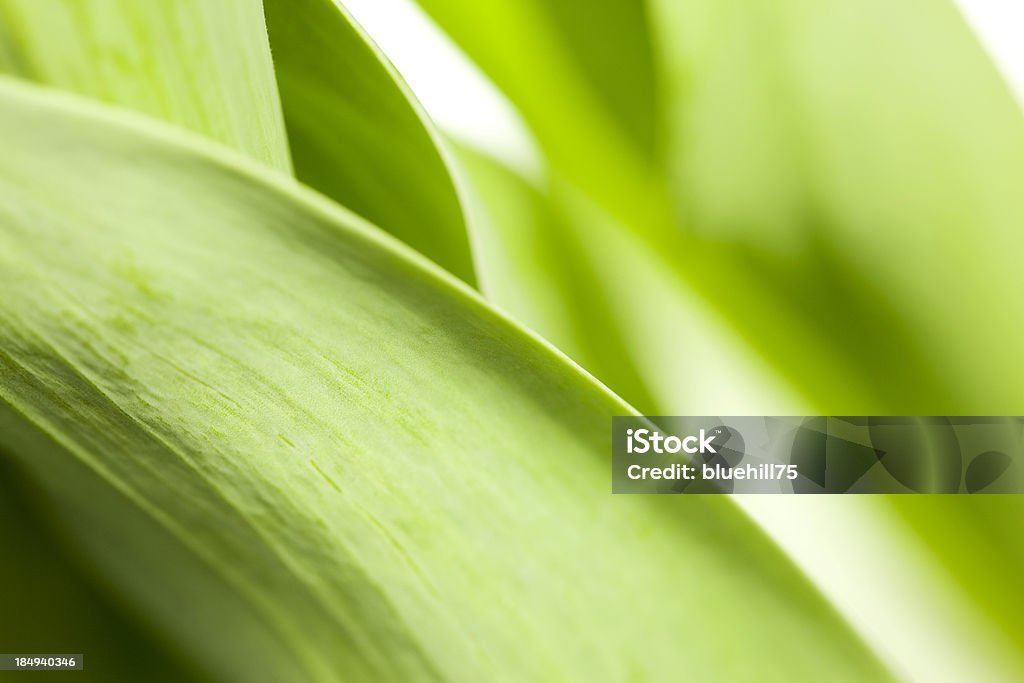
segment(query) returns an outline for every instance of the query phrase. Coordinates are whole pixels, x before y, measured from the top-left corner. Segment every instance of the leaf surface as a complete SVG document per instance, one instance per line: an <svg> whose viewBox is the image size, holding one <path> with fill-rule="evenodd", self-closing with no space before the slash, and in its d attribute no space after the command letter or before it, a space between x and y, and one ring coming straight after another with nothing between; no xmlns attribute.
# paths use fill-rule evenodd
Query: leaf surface
<svg viewBox="0 0 1024 683"><path fill-rule="evenodd" d="M250 0L156 0L1 0L0 5L0 71L134 109L206 135L283 171L290 170L289 152L261 5Z"/></svg>
<svg viewBox="0 0 1024 683"><path fill-rule="evenodd" d="M609 283L589 254L605 238L600 225L584 221L559 199L556 188L537 186L482 152L463 146L456 146L458 160L464 173L478 247L482 291L488 300L506 311L556 345L621 396L628 396L631 405L648 414L658 413L622 331L625 322L614 317L614 307L606 290Z"/></svg>
<svg viewBox="0 0 1024 683"><path fill-rule="evenodd" d="M615 498L608 490L609 417L630 409L558 354L487 306L470 290L381 232L297 185L179 131L71 97L0 82L0 290L0 443L54 499L53 512L108 578L180 648L190 652L219 680L651 680L682 670L697 680L886 680L887 674L803 579L725 497Z"/></svg>
<svg viewBox="0 0 1024 683"><path fill-rule="evenodd" d="M476 240L482 291L486 297L556 345L640 411L649 415L715 414L722 415L759 414L770 404L778 414L804 414L808 408L774 369L739 339L725 320L680 281L677 271L646 249L643 241L558 176L539 182L529 180L483 152L457 145L460 170L464 173Z"/></svg>
<svg viewBox="0 0 1024 683"><path fill-rule="evenodd" d="M399 76L342 5L328 0L263 0L279 89L297 178L379 226L472 285L475 281L472 255L460 200L434 129Z"/></svg>

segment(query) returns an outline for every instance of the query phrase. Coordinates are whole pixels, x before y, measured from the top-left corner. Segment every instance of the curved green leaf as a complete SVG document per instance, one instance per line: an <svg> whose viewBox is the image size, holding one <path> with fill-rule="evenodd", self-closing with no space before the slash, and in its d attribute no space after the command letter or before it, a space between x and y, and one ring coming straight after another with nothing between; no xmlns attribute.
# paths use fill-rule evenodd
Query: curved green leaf
<svg viewBox="0 0 1024 683"><path fill-rule="evenodd" d="M608 487L609 416L629 409L543 343L519 330L455 280L377 230L296 185L180 132L66 96L5 82L0 85L0 289L0 443L50 492L63 524L133 603L220 680L654 680L683 671L696 680L887 680L887 675L801 577L725 498L612 497Z"/></svg>
<svg viewBox="0 0 1024 683"><path fill-rule="evenodd" d="M476 282L467 231L459 199L432 126L399 76L341 5L328 0L264 0L267 23L288 133L298 178L399 238L470 284Z"/></svg>
<svg viewBox="0 0 1024 683"><path fill-rule="evenodd" d="M630 226L744 335L749 347L757 350L826 414L1017 414L1023 404L1020 356L1024 332L1015 298L1024 283L1019 265L1024 207L1019 189L1024 183L1024 119L985 56L950 3L734 2L666 2L654 3L672 96L674 188L685 237L652 240L642 224ZM902 516L934 553L932 571L951 575L954 595L934 595L935 600L968 598L991 622L995 633L1022 647L1017 587L1022 548L1014 533L1019 506L1007 497L848 501L848 507L865 515L881 505ZM461 20L433 14L487 68L470 34L473 12L463 8ZM721 414L785 412L777 400L762 400L759 408L742 408L747 390L726 397ZM708 405L705 389L721 385L717 373L732 368L705 349L696 356L713 369L712 383L685 385ZM805 513L784 522L796 536L815 529L828 538L835 530ZM658 401L667 414L701 412L683 398ZM616 164L599 142L588 149L595 167ZM885 573L887 558L865 556L860 569ZM489 71L523 107L519 94L491 65ZM850 581L860 581L858 567L850 567ZM451 5L440 0L423 0L425 6ZM505 59L529 59L511 49ZM646 326L649 338L662 333Z"/></svg>
<svg viewBox="0 0 1024 683"><path fill-rule="evenodd" d="M280 169L290 170L289 153L260 2L249 0L177 0L171 1L105 0L0 0L0 56L0 71L135 109L204 134Z"/></svg>
<svg viewBox="0 0 1024 683"><path fill-rule="evenodd" d="M805 414L807 407L770 366L742 343L724 320L680 282L678 274L646 249L644 243L566 183L553 181L538 186L482 152L456 145L460 167L464 173L474 229L482 291L486 297L555 344L639 410L649 415L723 414L755 414L767 411L782 414Z"/></svg>
<svg viewBox="0 0 1024 683"><path fill-rule="evenodd" d="M589 258L588 247L602 238L593 222L582 228L569 210L556 199L554 190L538 188L502 164L476 150L456 145L457 157L465 178L477 244L482 293L494 304L507 311L562 350L646 415L658 413L622 331L623 321L616 319L605 288L608 283Z"/></svg>
<svg viewBox="0 0 1024 683"><path fill-rule="evenodd" d="M557 169L622 220L735 326L752 348L756 348L828 414L1001 414L1020 397L1021 369L1014 356L1024 340L1024 323L1008 312L1024 280L1017 262L1024 208L1016 188L1024 178L1024 130L1019 109L953 7L946 4L819 3L794 0L768 5L748 1L655 3L651 24L659 29L665 105L678 218L674 225L661 208L658 177L627 170L631 179L600 190L564 163L563 154L575 154L597 173L626 169L621 154L587 124L602 108L565 86L563 92L549 83L569 81L566 39L549 27L533 3L490 3L486 9L471 9L456 0L423 0L423 4L522 108ZM556 141L539 117L561 115L580 125ZM576 32L603 36L600 22L577 22ZM502 40L539 46L530 51L512 49ZM957 285L936 297L940 283L952 281ZM556 113L531 115L531 103ZM649 209L623 212L621 201ZM545 70L534 59L556 65Z"/></svg>
<svg viewBox="0 0 1024 683"><path fill-rule="evenodd" d="M299 179L376 223L471 284L475 278L460 202L430 123L396 73L344 10L329 0L229 0L225 2L129 2L124 0L0 0L0 70L124 106L185 126L289 172L292 154Z"/></svg>
<svg viewBox="0 0 1024 683"><path fill-rule="evenodd" d="M951 3L819 2L785 1L769 5L750 1L658 3L675 95L674 186L690 239L691 280L732 317L738 327L801 384L809 388L826 414L1018 414L1024 405L1024 368L1018 360L1024 341L1024 319L1011 313L1024 286L1023 251L1024 116Z"/></svg>

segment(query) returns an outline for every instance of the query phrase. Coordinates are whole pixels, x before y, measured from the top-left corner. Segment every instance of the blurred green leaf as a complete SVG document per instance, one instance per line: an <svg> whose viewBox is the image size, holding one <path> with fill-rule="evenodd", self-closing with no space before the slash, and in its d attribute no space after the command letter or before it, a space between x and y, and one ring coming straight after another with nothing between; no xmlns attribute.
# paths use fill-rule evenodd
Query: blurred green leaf
<svg viewBox="0 0 1024 683"><path fill-rule="evenodd" d="M287 172L290 167L288 147L260 2L249 0L12 0L0 0L0 71L135 109L199 132Z"/></svg>
<svg viewBox="0 0 1024 683"><path fill-rule="evenodd" d="M721 317L679 280L677 271L649 252L644 243L570 185L555 178L535 183L478 150L456 145L460 165L465 177L482 290L486 297L544 336L642 412L649 415L725 414L756 414L764 411L766 404L780 414L804 414L809 409L789 388L774 370L748 349Z"/></svg>
<svg viewBox="0 0 1024 683"><path fill-rule="evenodd" d="M618 217L656 235L668 217L661 161L663 148L660 98L645 2L606 0L585 3L579 0L493 0L483 3L460 0L417 0L426 11L507 94L528 123L555 169Z"/></svg>
<svg viewBox="0 0 1024 683"><path fill-rule="evenodd" d="M902 516L933 552L937 568L944 569L963 592L1016 648L1018 653L1024 653L1024 593L1021 589L1021 578L1024 574L1024 547L1020 535L1024 507L1018 495L976 496L892 496L887 501L892 511Z"/></svg>
<svg viewBox="0 0 1024 683"><path fill-rule="evenodd" d="M0 453L0 534L7 549L0 560L0 585L3 595L3 613L9 616L0 619L0 643L7 653L86 654L87 665L83 671L73 674L76 680L106 683L123 681L129 683L137 682L145 671L144 680L160 683L188 680L197 682L207 680L200 672L187 668L160 647L126 614L132 611L130 606L116 605L78 569L76 559L66 552L67 540L53 533L38 513L38 492L27 487L12 465L10 457ZM33 681L67 681L68 672L39 672L32 673Z"/></svg>
<svg viewBox="0 0 1024 683"><path fill-rule="evenodd" d="M460 201L439 148L440 144L431 124L396 72L340 4L327 0L264 0L267 24L297 178L383 228L472 285L476 280Z"/></svg>
<svg viewBox="0 0 1024 683"><path fill-rule="evenodd" d="M1024 409L1024 370L1019 361L1024 342L1024 319L1014 314L1024 282L1019 256L1024 252L1024 116L952 3L804 2L797 0L767 4L745 1L681 3L666 0L656 3L673 98L673 185L696 267L689 277L779 369L802 386L824 414L1013 415ZM913 497L858 503L865 510L878 503L903 518L933 553L933 570L947 573L963 596L1019 649L1024 638L1017 600L1022 549L1019 505L1006 497ZM714 270L700 266L704 255L713 256ZM885 558L865 557L865 563L885 563Z"/></svg>
<svg viewBox="0 0 1024 683"><path fill-rule="evenodd" d="M608 416L629 410L549 347L514 326L463 286L389 237L299 186L182 132L68 96L6 82L0 85L0 133L8 140L0 164L0 444L47 490L62 524L125 596L219 680L648 680L679 671L697 680L882 681L888 676L807 583L724 497L636 498L608 496Z"/></svg>
<svg viewBox="0 0 1024 683"><path fill-rule="evenodd" d="M1019 268L1024 210L1018 188L1024 180L1024 128L1020 110L952 5L824 2L655 2L651 20L659 53L656 82L660 86L676 218L669 219L656 169L646 174L623 162L621 136L594 132L608 113L597 97L578 94L580 77L571 43L600 41L635 68L635 40L607 33L605 20L575 22L573 31L588 38L565 37L534 3L490 3L483 9L455 0L420 1L509 95L538 135L555 169L615 216L730 321L750 347L756 349L827 414L1000 414L1021 397L1024 373L1015 357L1024 340L1024 320L1012 314L1015 293L1024 287L1024 269ZM587 172L629 175L609 188L586 178Z"/></svg>
<svg viewBox="0 0 1024 683"><path fill-rule="evenodd" d="M622 333L623 321L613 318L615 308L606 293L606 279L589 257L602 235L593 225L580 226L573 211L557 199L555 189L536 187L514 171L478 150L455 144L457 157L466 179L468 204L473 221L482 292L488 299L549 340L620 395L629 397L630 404L645 414L658 413L632 356L632 351Z"/></svg>
<svg viewBox="0 0 1024 683"><path fill-rule="evenodd" d="M562 150L556 138L570 134L574 142L591 130L605 126L643 158L651 161L661 156L659 96L645 3L631 0L548 0L494 0L485 4L460 0L418 0L424 8L509 95L544 140ZM600 148L606 141L594 139L593 143Z"/></svg>
<svg viewBox="0 0 1024 683"><path fill-rule="evenodd" d="M813 395L826 414L1016 414L1024 404L1024 367L1018 361L1024 342L1024 318L1011 313L1024 286L1020 255L1024 249L1024 116L952 4L785 0L771 5L746 1L679 3L657 2L674 97L673 184L688 235L690 280L730 316L744 334ZM712 258L718 278L702 266Z"/></svg>

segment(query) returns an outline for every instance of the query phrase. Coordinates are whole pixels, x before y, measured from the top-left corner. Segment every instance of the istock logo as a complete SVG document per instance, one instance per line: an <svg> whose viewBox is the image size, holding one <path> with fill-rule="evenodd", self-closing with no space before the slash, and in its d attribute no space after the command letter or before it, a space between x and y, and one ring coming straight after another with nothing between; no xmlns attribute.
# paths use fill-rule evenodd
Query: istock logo
<svg viewBox="0 0 1024 683"><path fill-rule="evenodd" d="M715 434L707 435L704 429L699 429L699 435L690 435L683 438L672 435L666 436L657 431L653 431L646 429L627 429L627 453L634 454L644 454L650 452L661 454L674 454L682 451L689 454L704 453L718 453L712 445Z"/></svg>

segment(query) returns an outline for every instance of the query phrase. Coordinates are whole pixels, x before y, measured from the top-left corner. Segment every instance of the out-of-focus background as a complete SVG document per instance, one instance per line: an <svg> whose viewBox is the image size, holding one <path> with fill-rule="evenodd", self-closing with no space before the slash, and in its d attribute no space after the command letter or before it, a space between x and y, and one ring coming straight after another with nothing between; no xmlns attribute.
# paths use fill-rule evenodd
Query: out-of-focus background
<svg viewBox="0 0 1024 683"><path fill-rule="evenodd" d="M478 146L519 170L536 170L537 159L534 145L527 130L512 105L489 80L434 23L413 0L346 0L345 4L396 67L433 120L447 133L465 142ZM958 6L1021 101L1024 102L1024 4L1013 0L955 0Z"/></svg>

